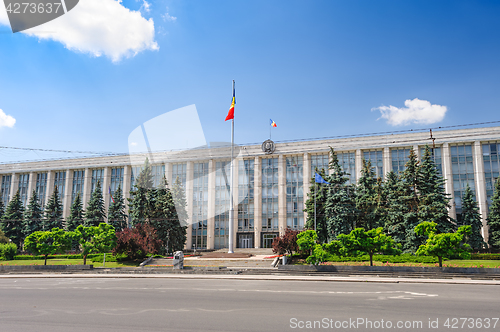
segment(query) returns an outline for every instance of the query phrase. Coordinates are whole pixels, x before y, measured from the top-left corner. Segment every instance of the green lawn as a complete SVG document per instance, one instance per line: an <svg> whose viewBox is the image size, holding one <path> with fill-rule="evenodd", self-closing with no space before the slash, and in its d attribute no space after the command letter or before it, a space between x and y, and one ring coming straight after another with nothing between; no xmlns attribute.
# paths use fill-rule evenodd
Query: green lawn
<svg viewBox="0 0 500 332"><path fill-rule="evenodd" d="M47 259L47 265L83 265L83 259ZM4 261L0 261L0 265L44 265L44 259L40 260L18 260ZM120 267L137 267L140 263L140 261L129 261L125 262L106 262L105 267L111 268ZM102 267L104 263L100 262L93 263L90 259L87 259L87 265L94 265L94 267Z"/></svg>

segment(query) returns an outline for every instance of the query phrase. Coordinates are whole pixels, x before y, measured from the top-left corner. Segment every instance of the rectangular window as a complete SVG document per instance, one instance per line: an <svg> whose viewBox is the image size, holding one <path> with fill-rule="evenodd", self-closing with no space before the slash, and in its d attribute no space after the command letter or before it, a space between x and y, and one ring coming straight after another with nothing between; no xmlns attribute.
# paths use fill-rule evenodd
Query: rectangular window
<svg viewBox="0 0 500 332"><path fill-rule="evenodd" d="M54 172L54 188L57 187L59 195L61 199L62 203L64 203L65 186L66 180L66 172L64 171Z"/></svg>
<svg viewBox="0 0 500 332"><path fill-rule="evenodd" d="M153 165L152 168L152 173L153 187L157 188L161 182L161 181L165 175L165 165Z"/></svg>
<svg viewBox="0 0 500 332"><path fill-rule="evenodd" d="M247 159L245 160L240 160L238 167L238 202L239 200L238 209L238 231L243 232L253 232L254 228L254 159Z"/></svg>
<svg viewBox="0 0 500 332"><path fill-rule="evenodd" d="M71 203L72 202L73 203L76 196L79 192L83 202L84 179L85 175L85 171L84 170L80 170L78 171L74 171L73 174L72 195Z"/></svg>
<svg viewBox="0 0 500 332"><path fill-rule="evenodd" d="M47 173L38 173L37 176L36 187L36 191L38 198L39 203L41 207L43 207L45 203L46 194L47 186Z"/></svg>
<svg viewBox="0 0 500 332"><path fill-rule="evenodd" d="M455 145L450 147L454 192L454 200L457 216L457 221L461 222L462 204L462 197L465 191L467 184L469 185L475 196L475 188L474 173L472 149L472 144L462 144L460 145Z"/></svg>
<svg viewBox="0 0 500 332"><path fill-rule="evenodd" d="M143 168L142 166L132 166L131 169L131 190L134 191L136 190L135 185L135 181L136 179L139 175L142 172Z"/></svg>
<svg viewBox="0 0 500 332"><path fill-rule="evenodd" d="M19 184L18 188L20 193L21 200L24 206L26 207L27 203L28 192L29 178L29 174L20 174L19 177Z"/></svg>
<svg viewBox="0 0 500 332"><path fill-rule="evenodd" d="M384 174L383 165L383 151L381 150L373 150L371 151L364 151L363 153L365 161L366 160L370 160L375 173L375 176L383 178Z"/></svg>
<svg viewBox="0 0 500 332"><path fill-rule="evenodd" d="M92 171L91 188L91 192L95 192L94 191L97 186L98 181L99 182L101 189L104 193L104 187L103 189L104 181L104 169L93 169Z"/></svg>
<svg viewBox="0 0 500 332"><path fill-rule="evenodd" d="M319 172L324 169L325 174L328 174L329 162L329 154L327 153L328 154L323 154L311 155L311 176L313 177L315 176L315 172Z"/></svg>
<svg viewBox="0 0 500 332"><path fill-rule="evenodd" d="M436 168L439 176L443 176L442 168L443 170L442 161L442 152L440 147L432 148L430 147L429 149L431 153L431 157L436 165ZM425 151L425 147L421 148L421 152L420 154L421 158L424 155Z"/></svg>
<svg viewBox="0 0 500 332"><path fill-rule="evenodd" d="M397 175L405 170L407 161L410 154L410 148L399 148L395 149L391 149L391 155L392 169Z"/></svg>
<svg viewBox="0 0 500 332"><path fill-rule="evenodd" d="M116 190L120 187L123 194L123 186L124 172L124 168L112 168L111 171L110 186L111 192L111 196L113 196ZM110 205L112 202L112 200L110 196ZM110 190L106 188L105 188L102 190Z"/></svg>
<svg viewBox="0 0 500 332"><path fill-rule="evenodd" d="M230 161L223 161L221 162L216 162L215 192L215 216L214 220L215 226L214 243L215 249L228 248L229 220L230 198Z"/></svg>
<svg viewBox="0 0 500 332"><path fill-rule="evenodd" d="M482 143L483 157L483 161L484 165L486 193L487 197L488 209L491 204L491 202L494 192L494 187L498 177L499 177L500 153L500 143L493 142L491 143Z"/></svg>
<svg viewBox="0 0 500 332"><path fill-rule="evenodd" d="M262 164L262 231L279 230L278 221L278 198L279 190L278 183L279 175L278 158L263 158L261 162Z"/></svg>
<svg viewBox="0 0 500 332"><path fill-rule="evenodd" d="M193 247L200 249L207 249L207 229L208 207L208 182L209 162L205 163L195 163L193 173L193 203L192 222L193 220L192 229L192 239Z"/></svg>
<svg viewBox="0 0 500 332"><path fill-rule="evenodd" d="M172 164L172 177L170 185L172 185L176 180L178 177L182 185L185 191L186 187L187 171L187 166L186 162L181 164Z"/></svg>
<svg viewBox="0 0 500 332"><path fill-rule="evenodd" d="M8 205L10 198L11 178L13 177L10 175L4 175L2 176L1 189L1 198L3 203L5 207Z"/></svg>
<svg viewBox="0 0 500 332"><path fill-rule="evenodd" d="M348 174L349 180L346 184L355 184L356 182L356 175L355 156L355 152L346 152L342 153L337 153L338 160L342 170Z"/></svg>
<svg viewBox="0 0 500 332"><path fill-rule="evenodd" d="M303 191L303 157L301 156L286 157L286 188L287 218L287 227L293 229L303 229L304 225L303 202L304 202Z"/></svg>

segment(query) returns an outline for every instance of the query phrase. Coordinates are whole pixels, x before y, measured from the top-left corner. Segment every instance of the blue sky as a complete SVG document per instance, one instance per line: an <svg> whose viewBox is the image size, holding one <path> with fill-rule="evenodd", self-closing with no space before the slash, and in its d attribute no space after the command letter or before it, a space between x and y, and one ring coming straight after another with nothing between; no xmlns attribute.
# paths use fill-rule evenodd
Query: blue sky
<svg viewBox="0 0 500 332"><path fill-rule="evenodd" d="M0 14L0 108L5 115L15 118L15 124L0 119L0 146L93 151L128 152L128 136L137 126L168 111L195 104L207 141L229 141L231 124L223 121L230 105L232 80L236 80L236 144L255 143L268 139L270 117L279 125L272 130L275 141L445 126L499 120L500 90L500 2L496 1L256 1L196 1L140 0L80 0L80 4L63 17L24 33L12 34L5 17ZM60 154L0 150L0 162L54 157ZM101 23L86 22L85 11L95 16L103 15ZM110 11L101 10L100 5L109 4Z"/></svg>

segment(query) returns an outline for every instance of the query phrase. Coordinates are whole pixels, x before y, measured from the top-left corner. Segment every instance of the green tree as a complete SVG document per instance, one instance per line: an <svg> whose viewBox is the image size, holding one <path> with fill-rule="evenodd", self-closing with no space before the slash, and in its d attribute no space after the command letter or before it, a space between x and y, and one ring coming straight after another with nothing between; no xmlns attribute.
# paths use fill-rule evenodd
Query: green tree
<svg viewBox="0 0 500 332"><path fill-rule="evenodd" d="M363 163L361 172L361 176L356 187L356 208L358 212L358 216L356 224L357 227L361 227L367 229L378 228L380 219L377 213L378 202L377 185L377 180L370 160L367 161L363 159Z"/></svg>
<svg viewBox="0 0 500 332"><path fill-rule="evenodd" d="M309 253L309 255L312 255L312 252L317 243L318 238L317 233L313 230L306 230L297 234L297 241L296 241L300 251Z"/></svg>
<svg viewBox="0 0 500 332"><path fill-rule="evenodd" d="M35 190L33 190L29 203L26 210L24 214L24 222L23 233L24 237L25 237L36 231L41 231L43 228L42 215L43 211L38 201L39 199L37 194Z"/></svg>
<svg viewBox="0 0 500 332"><path fill-rule="evenodd" d="M96 186L94 190L91 195L87 208L85 212L84 223L85 226L96 226L101 223L105 222L105 216L106 216L105 212L103 196L100 181L97 181Z"/></svg>
<svg viewBox="0 0 500 332"><path fill-rule="evenodd" d="M108 252L116 246L116 240L117 240L114 227L105 223L101 223L97 226L86 226L88 227L82 225L78 226L74 233L75 239L79 242L84 260L84 265L86 265L86 261L88 254L95 253L104 253Z"/></svg>
<svg viewBox="0 0 500 332"><path fill-rule="evenodd" d="M44 215L43 226L43 230L50 230L54 228L63 228L63 217L62 219L63 212L63 208L57 187L58 186L54 186L54 191L49 200L45 208Z"/></svg>
<svg viewBox="0 0 500 332"><path fill-rule="evenodd" d="M127 228L127 216L125 212L125 204L121 188L120 184L114 194L113 201L110 205L108 211L108 223L114 227L117 232Z"/></svg>
<svg viewBox="0 0 500 332"><path fill-rule="evenodd" d="M446 233L454 231L455 228L453 219L449 216L448 211L450 208L450 197L445 191L444 180L438 173L435 162L432 157L430 148L427 145L418 170L418 188L419 198L418 217L420 221L434 221L437 225L437 232Z"/></svg>
<svg viewBox="0 0 500 332"><path fill-rule="evenodd" d="M433 222L423 222L415 227L415 232L419 235L428 237L426 243L421 245L415 254L418 255L433 256L438 258L439 262L439 267L442 267L442 262L443 258L459 255L463 258L470 258L471 247L465 242L466 236L470 234L471 230L471 226L469 225L459 227L456 233L437 233L437 224Z"/></svg>
<svg viewBox="0 0 500 332"><path fill-rule="evenodd" d="M134 188L130 191L129 206L129 216L131 225L133 226L137 224L146 222L150 205L148 198L151 198L151 194L148 194L153 187L153 180L151 166L149 162L148 158L146 158L144 166L142 170L135 180Z"/></svg>
<svg viewBox="0 0 500 332"><path fill-rule="evenodd" d="M10 243L10 240L0 228L0 244L5 244Z"/></svg>
<svg viewBox="0 0 500 332"><path fill-rule="evenodd" d="M329 167L332 171L332 174L326 179L329 183L327 193L327 197L325 205L325 211L327 219L328 238L329 242L335 239L340 234L347 234L355 227L357 212L355 204L354 193L353 187L347 185L348 178L340 165L334 149L330 147L330 158Z"/></svg>
<svg viewBox="0 0 500 332"><path fill-rule="evenodd" d="M5 207L2 199L0 199L0 220L1 220L3 215L5 211Z"/></svg>
<svg viewBox="0 0 500 332"><path fill-rule="evenodd" d="M491 205L489 207L489 211L487 220L489 236L488 241L489 245L495 250L500 250L500 177L498 177L495 183L494 193L492 199Z"/></svg>
<svg viewBox="0 0 500 332"><path fill-rule="evenodd" d="M326 198L327 198L328 185L315 182L315 176L311 178L312 185L308 194L308 198L305 203L305 212L307 213L306 228L311 230L315 230L315 205L316 207L316 231L319 243L326 243L328 240L328 236L327 221L325 209ZM329 179L323 168L320 170L316 169L316 172L324 179Z"/></svg>
<svg viewBox="0 0 500 332"><path fill-rule="evenodd" d="M71 238L70 234L59 228L55 228L50 231L36 231L31 234L27 236L24 242L24 249L36 255L43 255L45 259L44 265L47 265L47 257L54 254L63 252L71 248Z"/></svg>
<svg viewBox="0 0 500 332"><path fill-rule="evenodd" d="M471 232L467 240L468 244L475 250L482 250L486 245L483 238L481 233L482 225L481 217L477 203L474 199L472 191L467 183L466 189L463 195L462 200L462 218L460 226L465 225L471 225Z"/></svg>
<svg viewBox="0 0 500 332"><path fill-rule="evenodd" d="M344 248L344 251L348 253L356 253L360 251L368 253L370 260L370 266L373 266L373 256L375 253L382 252L386 254L398 254L401 252L398 247L398 246L391 237L385 234L382 227L366 231L362 228L356 228L348 234L340 234L338 238Z"/></svg>
<svg viewBox="0 0 500 332"><path fill-rule="evenodd" d="M405 217L406 206L402 199L402 195L405 190L405 184L394 171L390 171L387 175L387 179L384 188L384 193L387 200L385 223L384 228L387 234L393 238L396 243L403 245L406 240Z"/></svg>
<svg viewBox="0 0 500 332"><path fill-rule="evenodd" d="M177 213L179 220L181 226L187 226L188 219L187 208L187 204L185 192L184 188L183 188L181 180L177 176L175 180L171 190Z"/></svg>
<svg viewBox="0 0 500 332"><path fill-rule="evenodd" d="M83 209L83 206L81 198L80 193L78 192L70 208L70 214L67 219L66 225L66 229L69 231L74 231L79 225L83 225L84 223L84 217L85 213Z"/></svg>
<svg viewBox="0 0 500 332"><path fill-rule="evenodd" d="M23 238L23 225L24 227L23 219L24 207L20 197L19 189L9 203L1 220L0 227L7 237L20 248Z"/></svg>

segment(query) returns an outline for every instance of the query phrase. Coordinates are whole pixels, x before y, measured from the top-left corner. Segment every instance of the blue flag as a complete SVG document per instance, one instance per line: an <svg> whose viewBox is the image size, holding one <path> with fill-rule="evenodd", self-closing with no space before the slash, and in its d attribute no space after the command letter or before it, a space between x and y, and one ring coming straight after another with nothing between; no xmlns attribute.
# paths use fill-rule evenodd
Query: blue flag
<svg viewBox="0 0 500 332"><path fill-rule="evenodd" d="M330 183L326 181L317 173L315 173L315 182L318 183L330 184Z"/></svg>

